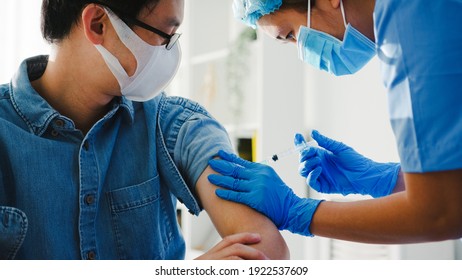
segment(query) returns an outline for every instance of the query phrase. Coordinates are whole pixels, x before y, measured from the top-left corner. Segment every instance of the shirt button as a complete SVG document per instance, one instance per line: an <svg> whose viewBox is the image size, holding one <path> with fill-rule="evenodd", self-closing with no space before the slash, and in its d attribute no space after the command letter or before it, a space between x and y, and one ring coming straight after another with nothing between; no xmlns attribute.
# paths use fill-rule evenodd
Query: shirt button
<svg viewBox="0 0 462 280"><path fill-rule="evenodd" d="M89 251L87 254L87 259L90 260L95 260L96 258L96 253L93 251Z"/></svg>
<svg viewBox="0 0 462 280"><path fill-rule="evenodd" d="M64 121L62 119L58 119L54 122L57 127L63 127L64 125Z"/></svg>
<svg viewBox="0 0 462 280"><path fill-rule="evenodd" d="M86 204L89 205L93 204L95 201L95 196L93 194L89 194L87 195L86 195L84 199Z"/></svg>
<svg viewBox="0 0 462 280"><path fill-rule="evenodd" d="M57 137L59 134L59 132L53 129L51 132L51 134L53 137Z"/></svg>

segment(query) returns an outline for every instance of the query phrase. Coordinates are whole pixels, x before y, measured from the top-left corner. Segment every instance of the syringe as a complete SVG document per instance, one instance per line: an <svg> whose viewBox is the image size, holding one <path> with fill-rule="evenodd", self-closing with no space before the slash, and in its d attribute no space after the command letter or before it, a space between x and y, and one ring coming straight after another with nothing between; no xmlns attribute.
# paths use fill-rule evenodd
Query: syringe
<svg viewBox="0 0 462 280"><path fill-rule="evenodd" d="M268 164L279 160L295 153L298 153L308 147L317 147L318 145L316 141L312 140L308 142L304 142L294 147L273 155L260 162L260 163L264 164Z"/></svg>

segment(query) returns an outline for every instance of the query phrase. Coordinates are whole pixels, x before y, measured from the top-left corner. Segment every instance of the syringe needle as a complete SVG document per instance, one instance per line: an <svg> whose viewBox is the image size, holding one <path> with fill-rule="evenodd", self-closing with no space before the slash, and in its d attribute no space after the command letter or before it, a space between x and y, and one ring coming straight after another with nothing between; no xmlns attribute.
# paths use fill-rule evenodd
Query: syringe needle
<svg viewBox="0 0 462 280"><path fill-rule="evenodd" d="M297 153L298 153L308 147L314 146L318 146L317 145L316 141L313 140L308 142L304 142L292 148L286 150L279 153L277 153L259 163L265 164L269 164L271 162L275 162L292 154Z"/></svg>

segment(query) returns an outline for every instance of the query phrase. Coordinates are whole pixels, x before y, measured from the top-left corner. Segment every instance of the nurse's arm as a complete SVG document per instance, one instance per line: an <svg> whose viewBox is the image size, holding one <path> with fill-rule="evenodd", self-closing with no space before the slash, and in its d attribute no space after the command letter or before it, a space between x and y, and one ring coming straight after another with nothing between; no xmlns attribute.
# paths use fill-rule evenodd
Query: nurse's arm
<svg viewBox="0 0 462 280"><path fill-rule="evenodd" d="M397 181L393 190L392 193L397 193L405 190L404 174L400 168L400 172L399 170Z"/></svg>
<svg viewBox="0 0 462 280"><path fill-rule="evenodd" d="M370 200L351 202L325 202L321 203L314 215L310 229L314 235L361 242L389 244L427 242L461 238L462 234L462 170L454 170L419 174L404 173L405 188L406 190L386 197Z"/></svg>
<svg viewBox="0 0 462 280"><path fill-rule="evenodd" d="M232 202L223 200L215 195L216 186L212 185L207 178L209 174L216 173L208 166L198 179L196 186L196 193L202 205L210 217L218 232L223 238L235 234L247 232L253 233L257 233L261 236L261 241L255 244L249 245L259 250L271 259L289 259L289 250L284 240L275 225L265 216L246 206Z"/></svg>

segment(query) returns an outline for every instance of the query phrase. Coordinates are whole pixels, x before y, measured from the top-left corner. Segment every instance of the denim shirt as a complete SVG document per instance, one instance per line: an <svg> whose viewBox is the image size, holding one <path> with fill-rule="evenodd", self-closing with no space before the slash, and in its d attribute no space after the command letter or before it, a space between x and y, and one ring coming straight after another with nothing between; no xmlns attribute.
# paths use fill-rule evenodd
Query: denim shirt
<svg viewBox="0 0 462 280"><path fill-rule="evenodd" d="M30 82L40 77L46 68L48 57L40 56L24 61L10 83L0 87L0 259L184 259L185 245L176 217L176 200L184 203L192 214L198 215L201 208L194 195L195 184L211 158L221 149L233 151L225 129L198 104L183 98L160 95L150 101L142 103L129 101L122 97L113 99L112 109L84 135L75 126L72 120L53 109L32 87Z"/></svg>

